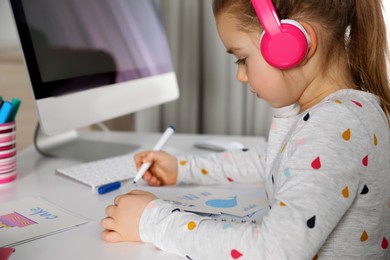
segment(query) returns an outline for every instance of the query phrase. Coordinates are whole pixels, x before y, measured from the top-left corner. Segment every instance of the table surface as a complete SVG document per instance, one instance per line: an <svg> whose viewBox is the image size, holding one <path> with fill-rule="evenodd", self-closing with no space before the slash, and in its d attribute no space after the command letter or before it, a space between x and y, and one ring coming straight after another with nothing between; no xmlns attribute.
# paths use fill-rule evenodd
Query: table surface
<svg viewBox="0 0 390 260"><path fill-rule="evenodd" d="M34 196L42 197L65 209L91 220L87 224L59 233L16 246L16 250L10 259L54 259L58 260L65 259L174 259L181 258L158 249L154 245L145 243L116 243L112 244L104 242L101 238L102 228L100 224L101 219L105 217L104 211L106 206L110 205L116 196L127 192L133 187L131 181L126 183L118 190L102 195L91 192L91 188L69 179L55 173L54 169L80 163L79 161L69 159L44 157L35 151L34 147L29 147L17 154L17 179L14 183L4 186L0 186L0 204L3 203ZM193 147L194 141L206 139L216 138L239 141L248 147L256 145L266 145L263 137L224 136L210 135L175 134L163 149L176 154L185 153L199 154L211 152ZM160 133L99 132L89 132L83 137L87 138L108 140L136 144L141 146L140 150L151 149L160 136ZM183 187L155 187L142 186L142 189L150 191L158 195L174 191ZM250 192L259 192L261 184L244 187Z"/></svg>

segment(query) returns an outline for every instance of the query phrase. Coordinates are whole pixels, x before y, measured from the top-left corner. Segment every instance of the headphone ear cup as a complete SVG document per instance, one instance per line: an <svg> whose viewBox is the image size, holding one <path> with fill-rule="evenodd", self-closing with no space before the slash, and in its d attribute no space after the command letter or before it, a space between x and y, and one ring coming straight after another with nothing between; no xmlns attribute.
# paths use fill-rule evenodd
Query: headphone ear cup
<svg viewBox="0 0 390 260"><path fill-rule="evenodd" d="M280 69L290 69L300 64L305 58L309 48L310 42L308 35L302 25L295 21L287 19L281 21L281 31L272 35L268 32L264 32L261 38L260 47L261 52L265 60L271 65Z"/></svg>

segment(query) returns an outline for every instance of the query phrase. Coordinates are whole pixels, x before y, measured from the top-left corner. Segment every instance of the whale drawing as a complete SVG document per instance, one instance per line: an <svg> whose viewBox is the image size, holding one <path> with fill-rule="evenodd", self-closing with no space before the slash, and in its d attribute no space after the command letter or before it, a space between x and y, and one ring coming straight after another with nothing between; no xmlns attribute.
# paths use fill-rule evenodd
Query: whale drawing
<svg viewBox="0 0 390 260"><path fill-rule="evenodd" d="M204 203L208 206L216 208L232 208L237 206L237 196L235 196L230 199L216 199L208 200Z"/></svg>

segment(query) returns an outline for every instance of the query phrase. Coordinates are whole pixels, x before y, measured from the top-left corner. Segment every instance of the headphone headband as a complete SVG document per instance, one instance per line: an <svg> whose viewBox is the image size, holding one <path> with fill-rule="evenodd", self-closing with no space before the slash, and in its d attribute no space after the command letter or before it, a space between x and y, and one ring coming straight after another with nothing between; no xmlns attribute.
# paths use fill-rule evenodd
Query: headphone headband
<svg viewBox="0 0 390 260"><path fill-rule="evenodd" d="M251 0L252 4L263 27L264 31L261 37L260 48L262 54L265 60L271 65L280 69L290 69L300 64L305 58L309 48L309 38L304 28L297 22L293 20L280 20L275 8L271 0Z"/></svg>
<svg viewBox="0 0 390 260"><path fill-rule="evenodd" d="M262 25L264 30L268 32L270 35L274 35L276 33L280 33L281 31L281 22L274 6L271 0L251 0L253 6Z"/></svg>

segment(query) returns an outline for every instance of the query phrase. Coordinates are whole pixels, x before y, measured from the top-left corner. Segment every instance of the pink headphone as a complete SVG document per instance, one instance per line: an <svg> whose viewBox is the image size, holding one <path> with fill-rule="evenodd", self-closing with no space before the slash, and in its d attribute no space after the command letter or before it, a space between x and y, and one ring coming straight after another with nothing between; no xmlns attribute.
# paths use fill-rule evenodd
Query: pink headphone
<svg viewBox="0 0 390 260"><path fill-rule="evenodd" d="M280 69L287 69L292 68L301 63L306 56L309 48L310 42L308 35L304 28L296 21L288 19L284 20L280 20L271 0L251 0L258 17L264 29L260 42L260 50L265 60L271 65Z"/></svg>

